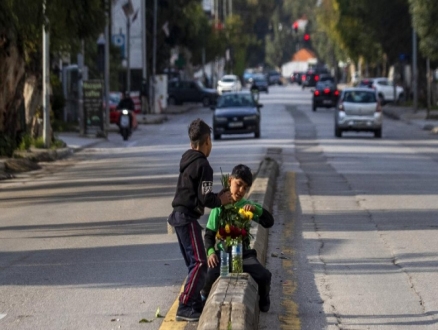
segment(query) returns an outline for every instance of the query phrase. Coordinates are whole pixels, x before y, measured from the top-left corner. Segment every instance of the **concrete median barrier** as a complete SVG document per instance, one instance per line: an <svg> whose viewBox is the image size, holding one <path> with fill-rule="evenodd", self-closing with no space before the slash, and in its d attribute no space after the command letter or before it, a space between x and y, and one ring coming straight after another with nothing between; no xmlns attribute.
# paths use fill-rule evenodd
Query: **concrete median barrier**
<svg viewBox="0 0 438 330"><path fill-rule="evenodd" d="M244 273L240 274L231 274L225 277L219 277L213 286L198 324L198 330L252 330L258 328L259 311L258 302L258 290L257 285L249 274ZM258 171L257 176L249 193L249 198L261 204L267 209L271 211L274 197L276 179L279 170L277 162L272 158L266 157L262 162ZM257 252L257 256L260 262L265 266L269 230L258 225L251 229L251 234L255 237L251 245Z"/></svg>

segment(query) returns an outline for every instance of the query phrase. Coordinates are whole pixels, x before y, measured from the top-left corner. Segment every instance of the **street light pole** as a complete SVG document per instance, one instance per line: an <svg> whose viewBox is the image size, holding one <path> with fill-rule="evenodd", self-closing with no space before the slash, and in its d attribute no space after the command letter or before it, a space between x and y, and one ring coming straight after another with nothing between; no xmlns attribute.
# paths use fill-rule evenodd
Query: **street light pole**
<svg viewBox="0 0 438 330"><path fill-rule="evenodd" d="M104 61L104 86L105 108L104 136L107 136L110 122L109 113L109 105L110 75L110 38L109 23L110 17L109 8L109 0L105 0L106 2L106 21L105 30Z"/></svg>
<svg viewBox="0 0 438 330"><path fill-rule="evenodd" d="M412 40L413 46L412 44L413 52L412 62L413 84L413 100L414 112L417 112L418 108L418 89L417 84L418 80L417 67L417 37L415 29L413 29L412 34Z"/></svg>
<svg viewBox="0 0 438 330"><path fill-rule="evenodd" d="M126 91L129 93L131 90L131 79L130 60L130 32L131 20L130 16L126 16L127 24L127 78Z"/></svg>
<svg viewBox="0 0 438 330"><path fill-rule="evenodd" d="M50 79L50 43L49 24L48 19L46 16L46 1L43 1L43 13L44 21L42 35L43 33L43 43L42 47L43 55L43 64L42 62L43 69L42 76L43 82L42 104L43 110L43 139L45 148L50 148L51 143L50 124L50 97L49 93Z"/></svg>
<svg viewBox="0 0 438 330"><path fill-rule="evenodd" d="M147 89L149 85L147 79L147 44L146 33L147 35L146 24L147 20L146 13L146 0L142 0L141 3L142 30L141 28L142 34L142 79L146 89ZM146 114L147 104L147 99L145 95L142 95L142 112ZM146 90L143 91L146 92Z"/></svg>
<svg viewBox="0 0 438 330"><path fill-rule="evenodd" d="M152 95L150 105L151 103L152 112L155 113L156 109L155 98L156 90L155 92L156 86L155 87L156 80L156 67L157 45L157 0L154 0L154 12L153 33L153 53L152 84Z"/></svg>

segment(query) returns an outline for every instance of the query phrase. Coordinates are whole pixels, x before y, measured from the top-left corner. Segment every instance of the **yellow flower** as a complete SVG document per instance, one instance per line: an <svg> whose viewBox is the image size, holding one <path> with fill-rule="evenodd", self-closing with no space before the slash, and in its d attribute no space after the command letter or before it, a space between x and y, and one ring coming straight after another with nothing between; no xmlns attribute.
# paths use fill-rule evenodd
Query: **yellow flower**
<svg viewBox="0 0 438 330"><path fill-rule="evenodd" d="M247 220L251 220L253 217L253 213L250 211L246 211L242 208L240 209L239 210L239 214L244 218Z"/></svg>
<svg viewBox="0 0 438 330"><path fill-rule="evenodd" d="M226 224L225 229L226 233L230 234L228 233L230 233L230 228L229 224Z"/></svg>

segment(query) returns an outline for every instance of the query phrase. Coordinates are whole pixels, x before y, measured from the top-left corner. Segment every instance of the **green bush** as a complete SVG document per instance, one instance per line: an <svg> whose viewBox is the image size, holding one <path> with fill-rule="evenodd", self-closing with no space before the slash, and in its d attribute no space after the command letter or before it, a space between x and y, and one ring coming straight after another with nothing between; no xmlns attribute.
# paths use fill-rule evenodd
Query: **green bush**
<svg viewBox="0 0 438 330"><path fill-rule="evenodd" d="M26 133L21 137L21 141L18 147L18 149L22 151L29 150L30 147L32 146L33 140L31 136L31 135Z"/></svg>

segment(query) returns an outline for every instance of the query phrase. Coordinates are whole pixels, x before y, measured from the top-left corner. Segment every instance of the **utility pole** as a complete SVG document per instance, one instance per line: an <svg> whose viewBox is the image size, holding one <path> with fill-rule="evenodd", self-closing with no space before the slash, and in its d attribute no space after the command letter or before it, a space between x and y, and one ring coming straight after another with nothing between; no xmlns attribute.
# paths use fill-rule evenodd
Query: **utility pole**
<svg viewBox="0 0 438 330"><path fill-rule="evenodd" d="M45 148L50 148L51 144L50 123L50 58L50 42L49 23L48 19L46 15L46 1L43 1L43 17L44 21L42 35L43 33L43 62L42 64L43 68L42 72L43 86L42 100L43 114L43 139Z"/></svg>
<svg viewBox="0 0 438 330"><path fill-rule="evenodd" d="M78 95L79 115L79 127L80 135L84 135L85 133L85 128L84 107L83 96L84 64L84 41L82 38L81 43L81 49L80 53L77 54L77 58L79 75L78 84Z"/></svg>
<svg viewBox="0 0 438 330"><path fill-rule="evenodd" d="M104 88L105 108L105 112L104 135L107 136L109 127L109 120L110 122L109 113L109 100L110 80L109 82L110 76L110 35L109 26L110 14L109 10L110 6L109 4L109 0L105 0L106 16L105 34L104 57Z"/></svg>
<svg viewBox="0 0 438 330"><path fill-rule="evenodd" d="M430 62L430 58L428 57L426 61L427 72L426 77L427 75L427 114L426 118L429 118L430 116L431 102L431 71Z"/></svg>
<svg viewBox="0 0 438 330"><path fill-rule="evenodd" d="M127 79L126 91L129 93L131 89L131 78L130 59L130 29L131 21L130 16L128 16L126 17L127 23Z"/></svg>
<svg viewBox="0 0 438 330"><path fill-rule="evenodd" d="M141 7L142 27L141 32L142 30L142 78L144 86L147 89L143 91L143 92L147 92L145 91L148 90L149 86L147 79L147 41L146 36L147 32L146 27L147 20L146 13L146 0L142 0L141 3ZM142 112L146 114L147 104L147 97L144 95L142 95Z"/></svg>
<svg viewBox="0 0 438 330"><path fill-rule="evenodd" d="M151 99L152 101L150 102L152 111L154 114L156 110L155 98L156 90L155 92L156 86L155 87L156 81L156 67L157 45L157 0L154 0L154 12L153 33L153 66L152 71L153 69L152 76L152 95Z"/></svg>
<svg viewBox="0 0 438 330"><path fill-rule="evenodd" d="M412 49L413 54L412 59L412 69L413 81L412 85L413 89L413 100L414 112L417 112L418 108L418 84L417 63L417 37L415 29L413 29L412 34L412 44L413 42Z"/></svg>

